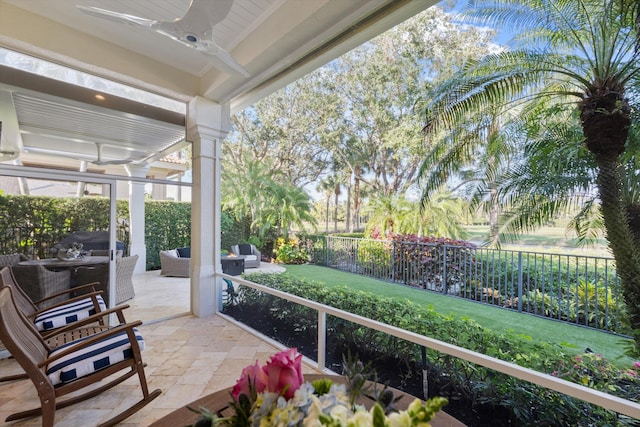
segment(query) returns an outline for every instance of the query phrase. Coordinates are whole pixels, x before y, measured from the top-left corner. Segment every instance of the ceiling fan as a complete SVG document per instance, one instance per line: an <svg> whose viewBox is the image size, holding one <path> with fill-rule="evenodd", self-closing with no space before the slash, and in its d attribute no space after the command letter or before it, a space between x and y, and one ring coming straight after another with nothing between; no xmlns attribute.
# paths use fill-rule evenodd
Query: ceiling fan
<svg viewBox="0 0 640 427"><path fill-rule="evenodd" d="M249 73L225 50L220 47L212 38L212 27L223 20L228 15L234 0L191 0L189 8L184 16L171 21L158 21L90 6L76 5L79 10L88 15L145 28L168 37L194 49L218 59L219 68L228 73L249 77Z"/></svg>
<svg viewBox="0 0 640 427"><path fill-rule="evenodd" d="M130 159L112 160L102 160L102 153L103 143L95 143L97 147L97 157L95 160L91 160L88 162L98 165L114 165L129 164L135 161Z"/></svg>

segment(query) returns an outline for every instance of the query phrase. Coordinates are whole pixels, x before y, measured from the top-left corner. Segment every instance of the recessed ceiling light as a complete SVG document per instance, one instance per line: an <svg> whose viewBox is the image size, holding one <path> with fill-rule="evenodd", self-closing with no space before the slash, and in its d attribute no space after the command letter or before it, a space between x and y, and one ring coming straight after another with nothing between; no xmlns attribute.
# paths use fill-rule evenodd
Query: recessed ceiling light
<svg viewBox="0 0 640 427"><path fill-rule="evenodd" d="M105 100L105 96L104 96L100 94L96 94L95 96L95 100L96 99L100 101L104 101Z"/></svg>

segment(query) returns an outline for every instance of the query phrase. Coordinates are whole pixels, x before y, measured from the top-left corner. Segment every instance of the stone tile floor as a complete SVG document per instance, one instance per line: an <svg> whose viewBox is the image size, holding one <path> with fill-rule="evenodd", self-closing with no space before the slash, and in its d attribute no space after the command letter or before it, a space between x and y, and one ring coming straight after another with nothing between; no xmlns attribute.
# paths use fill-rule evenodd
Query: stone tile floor
<svg viewBox="0 0 640 427"><path fill-rule="evenodd" d="M140 328L147 344L142 359L147 363L146 372L150 389L160 388L164 393L120 425L125 426L146 426L174 410L204 395L233 385L244 367L258 360L263 364L278 348L216 315L205 318L197 318L187 313L189 309L189 279L161 277L157 271L134 276L136 297L127 303L131 306L126 312L127 320L141 320L145 322ZM67 427L83 427L95 425L109 418L142 397L136 377L131 379L92 399L57 411L56 425ZM5 418L11 413L39 406L37 395L30 381L25 380L0 384L0 425L25 426L41 426L41 418L37 417L12 423L3 423ZM4 375L20 372L20 368L13 359L2 359L0 363L0 372ZM312 367L305 367L305 372L314 373Z"/></svg>

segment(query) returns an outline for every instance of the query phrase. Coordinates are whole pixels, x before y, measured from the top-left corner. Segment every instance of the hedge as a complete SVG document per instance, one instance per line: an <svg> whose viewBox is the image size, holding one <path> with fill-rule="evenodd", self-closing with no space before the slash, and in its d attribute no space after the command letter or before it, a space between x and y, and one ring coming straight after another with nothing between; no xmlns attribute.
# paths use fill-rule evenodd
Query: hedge
<svg viewBox="0 0 640 427"><path fill-rule="evenodd" d="M109 229L109 199L104 197L60 198L43 196L11 195L0 194L0 218L2 222L2 228L0 232L0 254L21 253L33 258L49 258L49 249L55 244L74 231L103 231ZM145 200L145 239L147 255L146 270L160 269L159 250L189 246L191 233L191 203L185 202ZM231 213L223 211L221 221L221 247L228 250L230 246L246 240L249 235L248 221L238 222ZM128 200L116 200L116 237L128 248L130 244Z"/></svg>
<svg viewBox="0 0 640 427"><path fill-rule="evenodd" d="M482 326L473 320L441 315L430 308L417 305L409 300L399 300L351 289L347 286L331 287L295 278L285 273L278 275L256 273L245 276L248 280L350 312L539 371L548 373L635 401L640 398L639 365L622 370L595 354L575 356L566 354L556 343L533 342L530 338L513 333L498 333ZM631 421L601 408L482 367L432 350L427 350L426 355L430 392L454 397L468 412L492 414L490 422L494 425L625 425ZM386 364L410 367L403 376L405 383L421 377L421 348L414 344L330 316L327 322L328 337L327 342L333 349L349 349L363 354L372 353ZM284 345L297 345L297 340L306 341L317 336L317 313L313 310L243 286L243 300L235 312L248 318L260 318L258 330L268 335L272 332L264 328L274 324L286 341ZM391 384L402 389L404 384Z"/></svg>

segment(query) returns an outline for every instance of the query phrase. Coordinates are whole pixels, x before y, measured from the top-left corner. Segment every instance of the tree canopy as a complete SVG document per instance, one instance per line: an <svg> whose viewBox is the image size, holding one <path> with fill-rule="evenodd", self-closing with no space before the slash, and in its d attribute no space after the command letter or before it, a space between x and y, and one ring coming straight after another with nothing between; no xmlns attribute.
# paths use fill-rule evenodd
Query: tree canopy
<svg viewBox="0 0 640 427"><path fill-rule="evenodd" d="M623 287L631 324L635 331L636 352L640 353L640 205L626 194L625 186L633 176L625 173L624 163L634 162L635 152L630 151L629 136L634 134L632 110L637 106L637 93L640 73L640 38L637 31L640 20L640 3L632 0L469 0L468 16L478 22L508 26L517 34L520 44L516 50L499 52L471 61L429 94L425 107L425 129L435 134L445 129L455 129L466 125L469 116L476 117L480 113L490 114L497 109L511 106L528 107L531 102L545 103L553 111L578 124L583 138L577 138L571 126L557 126L557 134L540 129L536 142L528 144L528 172L539 166L530 160L535 158L547 166L550 174L542 175L543 168L535 172L539 177L546 176L550 185L541 185L540 179L527 195L533 202L525 206L534 209L521 216L524 224L541 219L563 203L556 195L568 190L564 178L571 178L572 190L588 181L596 186L600 213ZM570 170L571 165L588 166L582 162L593 162L594 174L590 175L586 169ZM540 123L553 125L555 117ZM570 157L557 157L560 150ZM543 158L541 152L554 153Z"/></svg>
<svg viewBox="0 0 640 427"><path fill-rule="evenodd" d="M357 48L243 111L232 118L233 129L224 148L224 169L231 171L250 170L249 162L261 162L278 172L283 182L305 189L323 188L320 182L330 179L341 183L333 185L334 213L334 230L336 227L338 197L347 197L346 220L351 228L359 226L359 213L365 200L371 201L381 197L411 197L417 193L415 184L419 166L431 143L423 138L421 116L415 111L415 101L442 73L460 68L467 58L477 58L499 48L492 42L496 32L488 28L460 25L454 22L451 16L438 7L433 7ZM249 179L247 184L260 182Z"/></svg>

